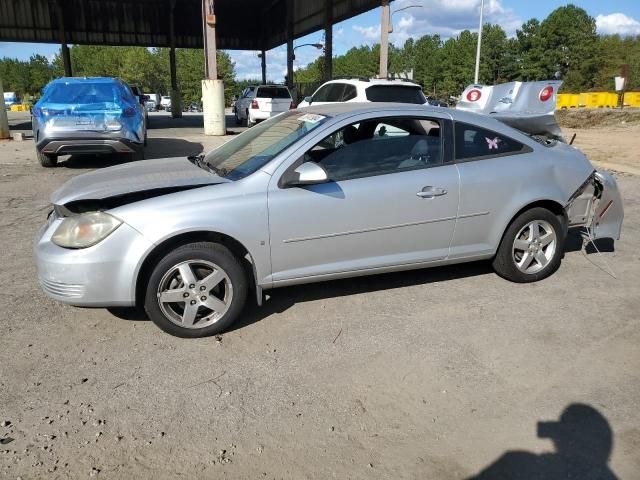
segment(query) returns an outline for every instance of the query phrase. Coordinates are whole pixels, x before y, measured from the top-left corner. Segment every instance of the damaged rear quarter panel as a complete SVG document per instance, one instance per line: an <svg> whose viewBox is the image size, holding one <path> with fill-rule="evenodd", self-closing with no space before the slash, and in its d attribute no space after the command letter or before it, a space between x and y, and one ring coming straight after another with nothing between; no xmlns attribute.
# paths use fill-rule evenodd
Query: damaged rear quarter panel
<svg viewBox="0 0 640 480"><path fill-rule="evenodd" d="M552 201L564 208L573 193L593 172L593 167L584 155L576 149L560 142L551 147L546 147L523 135L505 126L503 133L533 148L533 152L488 159L458 163L461 188L458 220L451 248L451 258L464 257L473 252L484 252L489 255L495 252L508 225L517 214L526 206L539 201Z"/></svg>

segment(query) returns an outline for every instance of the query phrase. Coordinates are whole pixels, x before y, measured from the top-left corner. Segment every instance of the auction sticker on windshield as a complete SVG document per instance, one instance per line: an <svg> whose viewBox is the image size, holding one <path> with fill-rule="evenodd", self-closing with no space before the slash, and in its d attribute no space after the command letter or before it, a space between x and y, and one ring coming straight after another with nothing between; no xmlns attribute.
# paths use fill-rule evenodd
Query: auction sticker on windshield
<svg viewBox="0 0 640 480"><path fill-rule="evenodd" d="M326 117L322 115L314 114L312 114L308 113L310 114L305 114L298 118L298 121L301 122L316 123L325 119Z"/></svg>

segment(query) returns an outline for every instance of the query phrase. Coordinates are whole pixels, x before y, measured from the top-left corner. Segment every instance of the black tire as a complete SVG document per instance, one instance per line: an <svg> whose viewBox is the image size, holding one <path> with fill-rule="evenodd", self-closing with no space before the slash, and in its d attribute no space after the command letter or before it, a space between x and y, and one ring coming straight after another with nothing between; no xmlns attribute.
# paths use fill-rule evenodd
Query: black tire
<svg viewBox="0 0 640 480"><path fill-rule="evenodd" d="M149 277L146 287L144 307L148 316L159 328L172 335L184 338L193 338L204 337L220 333L226 329L238 318L244 307L247 296L249 279L240 261L223 245L207 242L201 242L184 245L174 250L169 253L157 263ZM225 292L232 292L226 312L211 324L199 327L196 319L193 329L181 326L164 313L159 300L158 290L165 277L181 263L187 261L196 263L200 261L209 262L219 267L226 275L231 287L227 290L226 283L224 286ZM206 307L196 306L198 314L202 310L206 313ZM185 307L187 302L177 302L172 304L180 308L178 304L183 303ZM191 291L200 292L197 284ZM213 290L203 293L209 295L214 295ZM195 293L196 298L201 293Z"/></svg>
<svg viewBox="0 0 640 480"><path fill-rule="evenodd" d="M246 127L249 128L253 127L255 124L255 122L251 122L249 112L249 110L247 110L246 113Z"/></svg>
<svg viewBox="0 0 640 480"><path fill-rule="evenodd" d="M559 268L563 254L564 243L566 238L567 230L564 220L545 208L536 207L522 213L512 221L504 234L493 262L493 267L497 274L508 280L518 283L527 283L541 280L550 276ZM552 252L547 250L548 246L537 247L542 249L542 253L550 256L544 266L534 257L532 264L532 270L539 269L530 273L521 270L516 263L516 253L514 249L514 243L518 234L522 239L523 229L534 221L549 225L555 235L554 248ZM526 252L518 250L517 254L521 261ZM530 241L525 238L525 242ZM532 248L536 248L535 244Z"/></svg>
<svg viewBox="0 0 640 480"><path fill-rule="evenodd" d="M142 160L145 158L145 154L144 147L141 147L128 154L129 156L129 161L137 161Z"/></svg>
<svg viewBox="0 0 640 480"><path fill-rule="evenodd" d="M45 154L37 150L37 154L38 160L41 165L42 166L46 168L51 168L56 166L57 164L57 160L58 160L56 155L51 155Z"/></svg>
<svg viewBox="0 0 640 480"><path fill-rule="evenodd" d="M238 112L236 109L235 112L234 111L236 125L241 125L242 123L242 119L239 117Z"/></svg>

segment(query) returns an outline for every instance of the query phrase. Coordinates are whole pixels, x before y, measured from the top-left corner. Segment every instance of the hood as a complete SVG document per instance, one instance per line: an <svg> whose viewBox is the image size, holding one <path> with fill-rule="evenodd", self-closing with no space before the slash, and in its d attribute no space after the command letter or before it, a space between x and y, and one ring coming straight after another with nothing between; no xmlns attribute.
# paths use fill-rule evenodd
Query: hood
<svg viewBox="0 0 640 480"><path fill-rule="evenodd" d="M155 191L161 194L200 186L229 182L230 181L200 168L184 157L153 160L147 160L115 166L97 170L74 177L53 193L50 199L54 205L63 205L72 202L88 200L101 200L109 198L125 196L133 193Z"/></svg>

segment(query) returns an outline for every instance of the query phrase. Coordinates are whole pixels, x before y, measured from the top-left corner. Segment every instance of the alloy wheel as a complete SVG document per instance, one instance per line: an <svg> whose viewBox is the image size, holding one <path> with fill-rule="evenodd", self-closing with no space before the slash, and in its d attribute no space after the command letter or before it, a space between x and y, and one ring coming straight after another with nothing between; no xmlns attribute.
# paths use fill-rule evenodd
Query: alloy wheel
<svg viewBox="0 0 640 480"><path fill-rule="evenodd" d="M557 245L557 236L555 231L548 221L540 220L533 220L525 225L517 234L513 243L512 254L516 267L522 272L528 274L533 274L541 271L550 263L556 253Z"/></svg>
<svg viewBox="0 0 640 480"><path fill-rule="evenodd" d="M229 308L233 299L233 286L227 273L219 266L209 261L203 260L188 260L175 265L166 272L159 283L157 291L158 304L163 314L172 322L181 327L193 329L204 328L220 320L225 314Z"/></svg>

